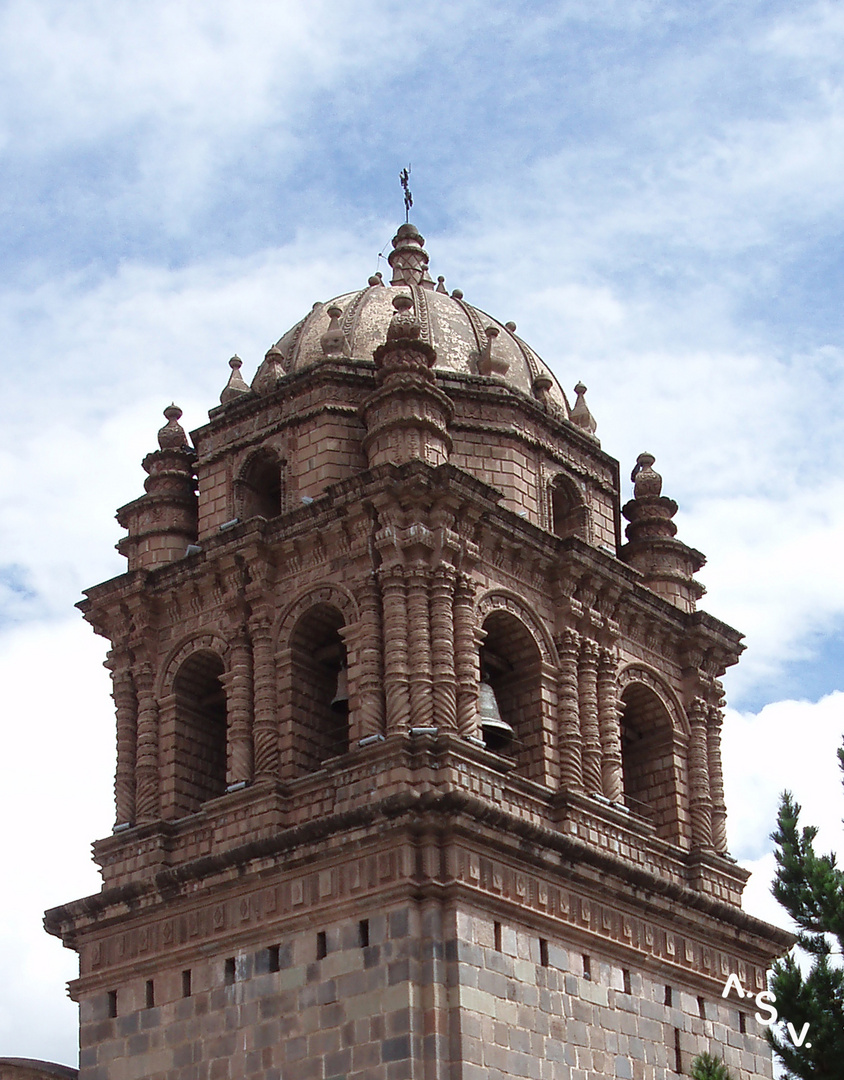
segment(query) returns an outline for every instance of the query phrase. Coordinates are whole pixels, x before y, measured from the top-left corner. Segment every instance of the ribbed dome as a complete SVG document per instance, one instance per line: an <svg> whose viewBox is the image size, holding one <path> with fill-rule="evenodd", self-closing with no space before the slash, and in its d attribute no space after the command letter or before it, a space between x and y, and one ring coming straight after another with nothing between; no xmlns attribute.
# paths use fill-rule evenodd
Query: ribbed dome
<svg viewBox="0 0 844 1080"><path fill-rule="evenodd" d="M264 389L271 365L279 374L295 372L332 356L371 361L374 349L385 341L390 322L395 312L393 301L397 294L411 295L422 340L432 345L437 352L436 369L464 374L493 375L530 397L539 393L570 417L570 409L562 388L538 355L516 335L514 323L504 324L466 302L458 290L449 296L440 280L436 286L427 273L428 256L423 247L424 240L413 225L402 225L394 239L389 262L394 270L391 285L383 285L380 276L370 278L369 287L315 305L308 315L280 338L254 380L253 389Z"/></svg>

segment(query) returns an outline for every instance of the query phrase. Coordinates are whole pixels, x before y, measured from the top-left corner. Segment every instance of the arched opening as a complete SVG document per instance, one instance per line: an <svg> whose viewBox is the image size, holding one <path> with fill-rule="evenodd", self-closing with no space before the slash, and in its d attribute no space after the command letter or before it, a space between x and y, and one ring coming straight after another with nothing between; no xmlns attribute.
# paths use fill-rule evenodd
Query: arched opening
<svg viewBox="0 0 844 1080"><path fill-rule="evenodd" d="M551 532L560 537L575 535L585 538L588 512L580 494L574 482L565 476L557 475L550 486L550 514Z"/></svg>
<svg viewBox="0 0 844 1080"><path fill-rule="evenodd" d="M494 724L486 724L482 715L481 733L488 748L514 759L523 775L540 779L542 775L542 724L541 661L539 649L524 624L512 614L497 610L487 617L483 625L485 637L480 653L481 679L491 687L498 714L502 722L513 730L511 738ZM482 686L482 707L485 693Z"/></svg>
<svg viewBox="0 0 844 1080"><path fill-rule="evenodd" d="M173 684L175 699L175 769L174 812L176 817L195 812L207 800L224 794L226 789L226 764L227 716L225 691L219 678L225 673L223 663L213 651L205 650L192 654L179 668Z"/></svg>
<svg viewBox="0 0 844 1080"><path fill-rule="evenodd" d="M656 693L648 687L638 683L631 683L622 693L621 701L623 708L621 719L622 762L625 803L632 812L649 820L663 839L676 843L680 841L682 813L678 778L682 769L682 762L675 742L673 724L665 705Z"/></svg>
<svg viewBox="0 0 844 1080"><path fill-rule="evenodd" d="M349 748L349 726L345 647L339 632L344 623L343 616L334 606L319 603L301 616L294 627L291 637L291 677L294 771L299 774L316 770L327 759L347 752Z"/></svg>
<svg viewBox="0 0 844 1080"><path fill-rule="evenodd" d="M271 519L282 513L284 506L284 464L273 449L266 448L259 451L251 457L238 482L240 509L240 517L245 520L255 516Z"/></svg>

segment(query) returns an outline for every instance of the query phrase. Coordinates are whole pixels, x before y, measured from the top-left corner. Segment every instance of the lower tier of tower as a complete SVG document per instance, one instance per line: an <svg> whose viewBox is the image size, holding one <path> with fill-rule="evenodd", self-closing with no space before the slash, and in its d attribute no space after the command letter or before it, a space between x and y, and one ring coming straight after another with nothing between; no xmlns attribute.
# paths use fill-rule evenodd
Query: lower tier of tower
<svg viewBox="0 0 844 1080"><path fill-rule="evenodd" d="M598 1077L663 1080L687 1074L693 1057L704 1050L721 1055L737 1080L772 1076L770 1054L751 999L743 1006L682 977L679 967L640 966L596 945L551 936L550 931L456 900L419 898L361 910L349 917L271 925L236 947L182 946L154 964L136 965L136 974L81 997L81 1080L346 1080L591 1080Z"/></svg>

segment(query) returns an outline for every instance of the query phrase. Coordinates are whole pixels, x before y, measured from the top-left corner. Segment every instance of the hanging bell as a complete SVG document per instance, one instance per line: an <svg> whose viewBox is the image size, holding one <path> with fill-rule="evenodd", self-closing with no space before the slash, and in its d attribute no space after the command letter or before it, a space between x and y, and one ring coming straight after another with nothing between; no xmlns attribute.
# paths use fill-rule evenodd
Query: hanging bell
<svg viewBox="0 0 844 1080"><path fill-rule="evenodd" d="M335 694L331 702L331 709L338 713L348 713L349 701L347 671L345 664L338 670Z"/></svg>
<svg viewBox="0 0 844 1080"><path fill-rule="evenodd" d="M515 734L513 727L502 718L493 687L486 681L482 681L480 685L479 704L480 723L483 740L487 749L499 753L506 751L514 740Z"/></svg>

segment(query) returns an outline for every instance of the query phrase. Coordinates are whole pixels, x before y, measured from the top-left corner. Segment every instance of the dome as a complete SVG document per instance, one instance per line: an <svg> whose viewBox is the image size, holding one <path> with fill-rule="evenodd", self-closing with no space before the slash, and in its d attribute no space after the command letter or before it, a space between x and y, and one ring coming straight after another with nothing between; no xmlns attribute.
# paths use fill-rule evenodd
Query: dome
<svg viewBox="0 0 844 1080"><path fill-rule="evenodd" d="M316 303L309 314L279 339L255 377L252 388L262 392L278 376L295 372L331 357L371 362L373 351L384 342L395 310L393 300L399 294L411 295L422 339L434 347L437 355L435 370L463 375L490 375L528 396L542 398L570 418L570 408L562 388L544 362L515 332L515 323L502 323L464 300L459 289L449 295L441 277L435 285L428 273L428 256L423 247L424 239L412 224L404 224L395 235L389 261L393 271L391 283L387 286L378 275L371 277L366 288L337 297L325 303Z"/></svg>

